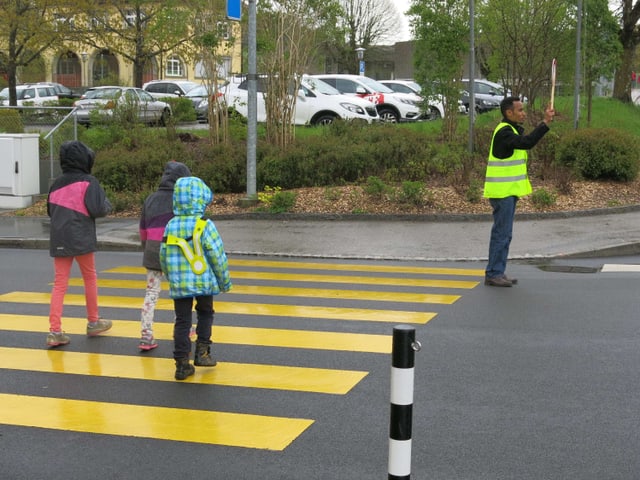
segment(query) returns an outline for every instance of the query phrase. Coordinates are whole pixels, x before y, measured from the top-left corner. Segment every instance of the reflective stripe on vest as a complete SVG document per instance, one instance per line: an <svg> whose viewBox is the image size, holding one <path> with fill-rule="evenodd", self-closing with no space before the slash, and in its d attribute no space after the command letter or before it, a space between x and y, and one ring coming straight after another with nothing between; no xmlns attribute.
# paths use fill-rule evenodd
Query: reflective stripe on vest
<svg viewBox="0 0 640 480"><path fill-rule="evenodd" d="M515 134L520 135L515 127L505 122L501 122L495 129L492 137L486 173L484 188L484 197L489 198L505 198L511 196L519 197L530 194L532 190L527 173L527 163L528 155L526 150L520 150L516 149L510 157L504 159L500 159L493 156L493 146L496 135L498 131L507 126L513 129Z"/></svg>
<svg viewBox="0 0 640 480"><path fill-rule="evenodd" d="M193 251L186 240L169 234L166 239L167 245L175 245L180 247L184 255L189 263L191 268L194 273L199 275L205 272L207 268L207 264L202 251L202 247L200 239L206 225L206 220L198 219L194 228L192 237L194 246L194 250Z"/></svg>

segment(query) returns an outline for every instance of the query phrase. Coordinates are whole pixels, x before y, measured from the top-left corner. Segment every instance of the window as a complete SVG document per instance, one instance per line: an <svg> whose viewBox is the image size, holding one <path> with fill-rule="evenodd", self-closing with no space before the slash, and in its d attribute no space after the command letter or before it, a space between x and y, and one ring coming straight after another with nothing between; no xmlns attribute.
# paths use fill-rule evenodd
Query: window
<svg viewBox="0 0 640 480"><path fill-rule="evenodd" d="M217 31L219 38L226 40L230 39L230 32L229 23L227 22L220 21L218 22L217 23Z"/></svg>
<svg viewBox="0 0 640 480"><path fill-rule="evenodd" d="M217 68L217 75L219 79L227 78L231 69L231 57L223 57L220 63ZM206 66L204 61L200 60L196 63L194 74L196 78L208 78L209 76L207 72Z"/></svg>
<svg viewBox="0 0 640 480"><path fill-rule="evenodd" d="M165 69L166 76L180 77L183 76L183 65L181 60L177 56L173 56L168 58L166 62L166 71Z"/></svg>

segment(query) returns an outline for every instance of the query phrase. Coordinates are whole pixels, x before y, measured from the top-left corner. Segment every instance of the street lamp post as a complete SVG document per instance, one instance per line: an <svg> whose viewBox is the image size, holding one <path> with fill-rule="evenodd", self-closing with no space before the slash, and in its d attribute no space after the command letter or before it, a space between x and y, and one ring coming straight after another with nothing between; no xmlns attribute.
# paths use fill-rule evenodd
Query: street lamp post
<svg viewBox="0 0 640 480"><path fill-rule="evenodd" d="M366 49L362 47L360 47L355 49L356 51L359 62L359 75L364 77L365 73L365 68L364 53Z"/></svg>

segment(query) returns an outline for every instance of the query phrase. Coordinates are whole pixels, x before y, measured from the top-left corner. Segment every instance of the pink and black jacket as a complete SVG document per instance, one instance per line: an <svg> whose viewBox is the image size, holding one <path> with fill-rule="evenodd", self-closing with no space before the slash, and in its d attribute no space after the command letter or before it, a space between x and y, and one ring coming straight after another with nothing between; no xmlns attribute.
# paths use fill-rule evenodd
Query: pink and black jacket
<svg viewBox="0 0 640 480"><path fill-rule="evenodd" d="M60 161L62 173L53 183L50 188L47 200L47 212L51 220L50 225L50 256L55 257L77 256L97 251L97 241L95 219L108 215L111 211L112 207L97 179L91 173L95 158L95 153L83 143L78 141L69 141L62 144L60 151Z"/></svg>

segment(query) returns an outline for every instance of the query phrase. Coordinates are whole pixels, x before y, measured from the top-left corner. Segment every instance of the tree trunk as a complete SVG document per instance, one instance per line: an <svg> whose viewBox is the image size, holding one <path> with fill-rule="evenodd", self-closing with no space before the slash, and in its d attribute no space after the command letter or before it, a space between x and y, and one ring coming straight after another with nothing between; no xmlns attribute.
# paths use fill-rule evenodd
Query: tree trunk
<svg viewBox="0 0 640 480"><path fill-rule="evenodd" d="M631 88L631 76L633 68L633 62L635 50L637 44L637 40L632 32L627 32L623 31L620 36L623 49L620 65L616 71L614 82L613 97L626 103L631 103L631 97L630 92Z"/></svg>

